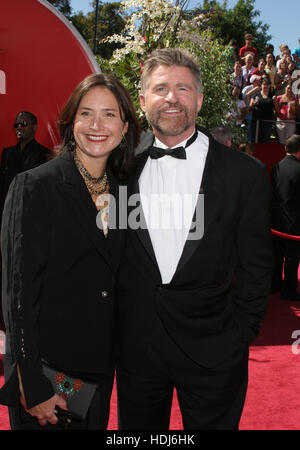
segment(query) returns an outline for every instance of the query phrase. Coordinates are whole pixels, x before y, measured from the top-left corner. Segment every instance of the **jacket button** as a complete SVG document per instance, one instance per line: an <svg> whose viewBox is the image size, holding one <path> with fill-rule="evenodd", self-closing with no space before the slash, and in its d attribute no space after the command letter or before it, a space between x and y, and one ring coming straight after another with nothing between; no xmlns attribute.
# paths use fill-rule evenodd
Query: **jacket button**
<svg viewBox="0 0 300 450"><path fill-rule="evenodd" d="M108 296L108 292L106 291L102 291L101 294L102 298L107 298Z"/></svg>

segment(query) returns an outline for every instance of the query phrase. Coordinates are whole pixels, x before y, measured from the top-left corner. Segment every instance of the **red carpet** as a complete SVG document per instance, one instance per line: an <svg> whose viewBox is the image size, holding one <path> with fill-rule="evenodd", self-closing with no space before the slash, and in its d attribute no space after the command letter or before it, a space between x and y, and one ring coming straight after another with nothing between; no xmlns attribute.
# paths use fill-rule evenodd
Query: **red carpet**
<svg viewBox="0 0 300 450"><path fill-rule="evenodd" d="M300 430L300 385L299 381L300 365L300 303L283 301L277 295L271 295L265 322L263 323L261 333L251 347L249 365L249 386L245 405L240 424L240 430ZM170 430L182 430L182 421L175 392L173 404ZM116 392L114 387L111 403L111 413L108 430L117 430L117 407ZM9 430L7 408L0 406L0 430ZM3 382L3 375L2 360L0 357L0 387ZM295 330L299 330L296 337L292 339L292 334Z"/></svg>

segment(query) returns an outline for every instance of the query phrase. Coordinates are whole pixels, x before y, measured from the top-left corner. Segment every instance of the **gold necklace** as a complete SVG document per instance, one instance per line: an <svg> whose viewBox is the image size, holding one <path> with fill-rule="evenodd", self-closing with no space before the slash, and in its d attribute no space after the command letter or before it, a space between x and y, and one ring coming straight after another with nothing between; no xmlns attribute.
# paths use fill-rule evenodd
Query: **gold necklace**
<svg viewBox="0 0 300 450"><path fill-rule="evenodd" d="M100 177L96 178L92 177L83 164L79 158L76 151L74 151L74 161L78 170L82 176L89 191L92 196L98 196L105 193L109 193L109 182L107 177L106 170Z"/></svg>

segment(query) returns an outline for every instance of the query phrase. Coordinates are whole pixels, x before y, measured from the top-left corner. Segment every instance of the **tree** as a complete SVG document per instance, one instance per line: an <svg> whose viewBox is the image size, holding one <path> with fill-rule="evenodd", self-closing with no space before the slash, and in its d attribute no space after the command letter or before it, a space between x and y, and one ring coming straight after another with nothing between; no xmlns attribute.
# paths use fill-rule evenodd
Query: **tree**
<svg viewBox="0 0 300 450"><path fill-rule="evenodd" d="M69 19L71 15L72 11L72 9L70 5L70 0L48 0L48 2L52 4L55 7L63 14Z"/></svg>
<svg viewBox="0 0 300 450"><path fill-rule="evenodd" d="M125 21L120 13L120 3L105 3L99 2L98 21L98 42L96 54L104 58L110 58L114 50L119 47L116 43L104 42L103 39L111 35L120 33L125 25ZM95 0L93 3L94 10L85 15L80 11L79 13L72 15L71 22L84 38L93 51L94 45L95 12Z"/></svg>
<svg viewBox="0 0 300 450"><path fill-rule="evenodd" d="M199 11L204 10L210 14L210 18L209 25L214 35L222 41L225 45L229 43L230 39L234 39L237 41L239 48L246 44L245 43L244 37L246 33L251 33L254 38L253 43L258 50L258 54L263 54L266 47L272 36L268 34L269 25L256 20L260 14L259 10L255 10L255 0L238 0L234 7L232 9L228 9L227 4L227 0L224 0L222 4L216 0L204 0L202 5L189 12L191 15L200 13Z"/></svg>
<svg viewBox="0 0 300 450"><path fill-rule="evenodd" d="M127 88L134 102L139 115L142 127L147 128L148 126L146 118L139 106L139 82L144 58L155 48L172 47L185 47L197 58L202 74L204 96L203 107L196 122L210 130L216 126L229 125L233 131L237 143L246 139L244 133L236 129L235 124L227 119L227 115L231 107L231 88L228 83L228 79L231 68L228 61L228 49L217 39L213 38L211 31L208 29L209 17L201 12L188 17L184 8L185 2L178 2L174 5L169 0L128 0L120 2L126 14L126 24L122 32L105 39L109 42L115 42L124 46L115 51L111 59L98 58L99 65L104 72L113 72Z"/></svg>

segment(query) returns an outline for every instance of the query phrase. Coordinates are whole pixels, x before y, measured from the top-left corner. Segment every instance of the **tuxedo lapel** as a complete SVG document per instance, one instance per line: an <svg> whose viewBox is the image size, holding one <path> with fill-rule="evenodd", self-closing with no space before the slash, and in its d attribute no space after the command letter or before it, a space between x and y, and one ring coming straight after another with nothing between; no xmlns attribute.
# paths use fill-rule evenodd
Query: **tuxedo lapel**
<svg viewBox="0 0 300 450"><path fill-rule="evenodd" d="M219 215L223 202L224 185L221 174L221 168L218 159L216 142L210 139L209 148L204 169L198 200L193 219L193 224L196 224L202 231L199 238L195 239L191 230L185 245L174 276L181 270L191 257L196 250L201 244L203 238L213 222L221 220L220 219ZM200 202L204 202L204 209L200 207Z"/></svg>
<svg viewBox="0 0 300 450"><path fill-rule="evenodd" d="M72 156L65 153L61 156L67 163L64 164L64 178L62 182L57 184L57 188L60 192L66 202L66 206L71 210L75 218L80 225L82 229L87 235L103 258L104 258L113 271L113 264L111 255L109 250L109 246L102 230L98 228L96 220L98 212L96 207L87 189L83 179L75 166Z"/></svg>
<svg viewBox="0 0 300 450"><path fill-rule="evenodd" d="M136 228L136 233L146 251L157 268L158 268L154 250L152 244L151 240L147 226L140 199L139 200L139 225L137 229ZM140 193L139 186L139 178L149 156L149 152L146 151L137 157L137 164L134 179L133 177L130 193L138 197ZM134 208L134 206L129 207L129 228L130 226L130 214Z"/></svg>

